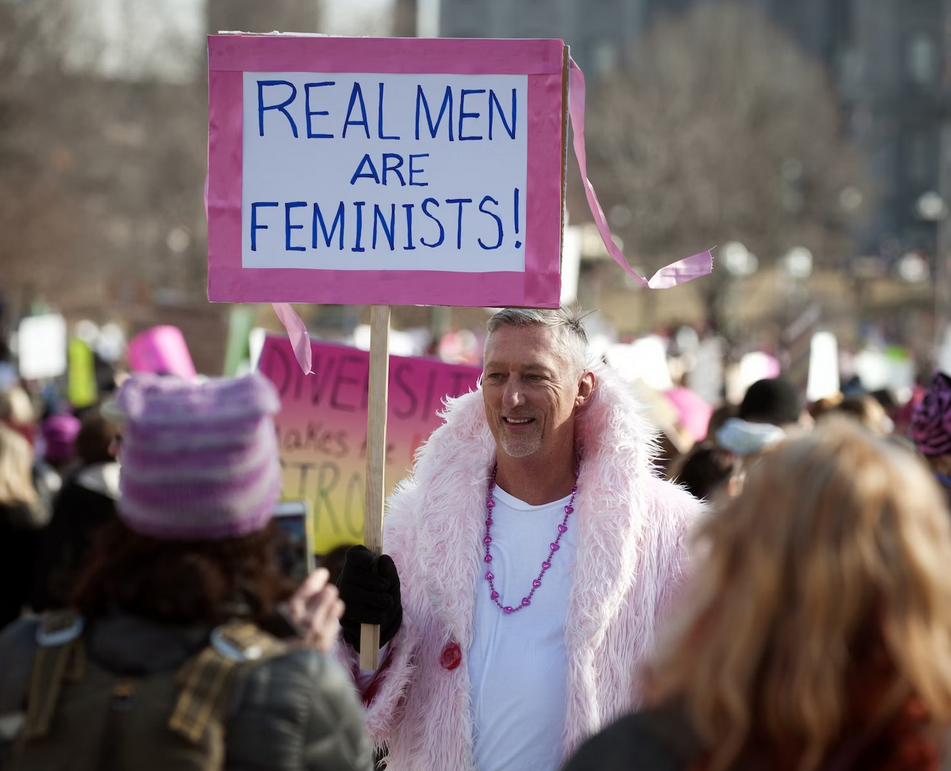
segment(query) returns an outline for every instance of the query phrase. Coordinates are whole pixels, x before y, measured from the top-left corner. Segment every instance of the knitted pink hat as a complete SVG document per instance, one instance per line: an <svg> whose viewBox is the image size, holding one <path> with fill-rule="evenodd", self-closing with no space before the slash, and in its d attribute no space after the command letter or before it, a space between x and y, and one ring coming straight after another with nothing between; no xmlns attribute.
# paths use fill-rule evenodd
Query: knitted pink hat
<svg viewBox="0 0 951 771"><path fill-rule="evenodd" d="M920 453L925 456L934 457L951 453L951 378L943 372L936 370L932 386L927 391L922 401L914 407L909 433Z"/></svg>
<svg viewBox="0 0 951 771"><path fill-rule="evenodd" d="M57 414L49 417L42 422L42 432L46 446L44 458L52 462L69 461L75 456L75 442L81 426L81 421L73 415L65 414Z"/></svg>
<svg viewBox="0 0 951 771"><path fill-rule="evenodd" d="M119 515L129 528L152 537L175 540L214 540L244 535L262 528L269 520L281 487L281 472L275 427L271 416L280 411L280 398L271 382L258 373L238 379L224 378L198 383L174 377L141 373L133 375L123 386L117 398L117 407L126 418L122 431Z"/></svg>

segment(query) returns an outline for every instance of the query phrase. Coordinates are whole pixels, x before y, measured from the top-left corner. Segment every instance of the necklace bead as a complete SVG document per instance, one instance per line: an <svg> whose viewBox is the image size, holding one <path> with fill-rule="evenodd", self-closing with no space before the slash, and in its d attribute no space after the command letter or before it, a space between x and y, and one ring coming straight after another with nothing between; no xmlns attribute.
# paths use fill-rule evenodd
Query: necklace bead
<svg viewBox="0 0 951 771"><path fill-rule="evenodd" d="M486 571L485 578L489 585L490 591L490 599L507 615L517 612L531 605L531 599L534 594L541 586L544 575L551 567L551 559L560 548L560 540L567 531L567 522L574 509L573 504L579 488L576 483L572 488L569 502L564 508L565 515L562 523L558 525L558 534L555 540L549 544L550 551L548 557L541 565L541 571L532 582L532 588L528 595L522 598L520 604L515 607L503 605L500 599L500 595L494 585L495 575L490 571ZM486 506L485 534L483 541L485 548L484 561L487 565L492 562L491 545L492 541L490 530L493 523L492 510L495 506L493 495L495 489L497 470L497 465L493 470L489 485Z"/></svg>

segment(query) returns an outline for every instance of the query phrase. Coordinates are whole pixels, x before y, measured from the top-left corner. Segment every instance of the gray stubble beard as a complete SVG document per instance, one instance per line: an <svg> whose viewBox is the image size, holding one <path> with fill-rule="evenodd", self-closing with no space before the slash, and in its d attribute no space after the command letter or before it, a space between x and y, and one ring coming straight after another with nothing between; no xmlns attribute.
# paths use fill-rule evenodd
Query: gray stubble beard
<svg viewBox="0 0 951 771"><path fill-rule="evenodd" d="M516 458L523 458L534 454L540 450L542 445L541 436L540 431L530 437L525 437L520 439L507 436L503 433L500 436L500 442L502 450L511 457Z"/></svg>

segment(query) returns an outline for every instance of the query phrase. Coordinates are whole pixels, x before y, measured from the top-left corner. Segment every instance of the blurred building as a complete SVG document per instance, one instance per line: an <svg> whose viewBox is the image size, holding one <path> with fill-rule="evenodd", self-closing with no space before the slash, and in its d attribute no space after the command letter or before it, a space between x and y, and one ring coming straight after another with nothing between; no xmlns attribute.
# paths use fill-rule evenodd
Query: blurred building
<svg viewBox="0 0 951 771"><path fill-rule="evenodd" d="M440 37L535 38L563 38L569 43L573 57L587 74L604 73L619 65L622 52L648 25L651 0L523 0L519 3L508 0L440 0L439 21Z"/></svg>
<svg viewBox="0 0 951 771"><path fill-rule="evenodd" d="M779 0L760 0L760 5L805 48L827 63L846 111L850 134L866 150L881 186L877 215L859 242L862 253L882 257L887 267L910 252L921 251L932 263L937 252L938 229L948 210L933 196L949 201L948 173L951 148L946 137L951 75L947 58L951 4L945 0L812 0L790 3Z"/></svg>

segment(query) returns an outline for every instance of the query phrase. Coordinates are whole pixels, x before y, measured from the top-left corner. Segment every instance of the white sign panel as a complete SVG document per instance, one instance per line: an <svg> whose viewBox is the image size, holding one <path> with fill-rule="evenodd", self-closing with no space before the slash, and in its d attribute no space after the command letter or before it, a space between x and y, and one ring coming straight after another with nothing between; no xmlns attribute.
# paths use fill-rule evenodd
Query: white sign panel
<svg viewBox="0 0 951 771"><path fill-rule="evenodd" d="M31 380L58 377L67 371L67 329L65 319L59 313L24 318L19 324L17 339L20 377Z"/></svg>
<svg viewBox="0 0 951 771"><path fill-rule="evenodd" d="M377 271L420 270L468 272L523 271L528 141L528 75L450 75L244 72L243 95L242 268L286 268Z"/></svg>

